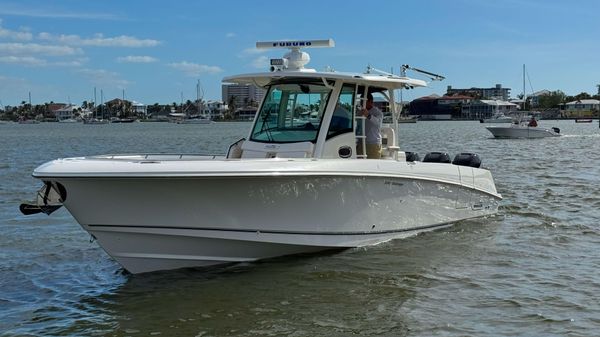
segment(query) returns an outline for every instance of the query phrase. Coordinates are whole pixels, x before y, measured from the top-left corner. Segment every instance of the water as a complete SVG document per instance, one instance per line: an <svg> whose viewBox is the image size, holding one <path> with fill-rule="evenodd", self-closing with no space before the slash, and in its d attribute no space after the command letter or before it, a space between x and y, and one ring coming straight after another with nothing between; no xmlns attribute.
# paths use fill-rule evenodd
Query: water
<svg viewBox="0 0 600 337"><path fill-rule="evenodd" d="M135 275L127 274L98 247L63 208L52 215L20 216L18 204L31 198L41 183L30 176L36 166L53 158L107 153L146 152L226 153L227 145L246 135L248 123L221 123L210 125L179 125L163 123L141 123L104 125L54 124L24 125L0 125L0 320L0 336L54 335L103 336L344 336L355 335L376 336L596 336L600 328L600 140L598 124L576 124L572 121L542 121L541 126L559 126L564 137L532 140L493 140L481 124L474 122L423 122L401 125L400 144L407 151L479 152L484 165L492 170L499 191L504 197L497 216L461 222L453 227L371 247L278 259L205 270L184 270Z"/></svg>

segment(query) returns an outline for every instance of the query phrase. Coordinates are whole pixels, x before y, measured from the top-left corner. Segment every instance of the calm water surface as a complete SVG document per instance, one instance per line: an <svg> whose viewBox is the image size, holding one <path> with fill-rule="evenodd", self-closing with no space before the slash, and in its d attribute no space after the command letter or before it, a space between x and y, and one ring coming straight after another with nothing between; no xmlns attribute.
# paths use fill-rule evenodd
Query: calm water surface
<svg viewBox="0 0 600 337"><path fill-rule="evenodd" d="M185 270L135 275L127 274L98 247L63 208L50 216L21 216L17 205L33 196L40 183L30 176L35 167L53 158L94 154L146 152L224 153L229 144L246 135L249 123L221 123L210 125L181 125L162 123L91 125L49 123L36 125L2 124L0 132L0 335L5 336L324 336L598 336L600 329L600 134L597 121L591 124L576 124L572 121L542 121L540 126L559 126L564 137L533 140L496 140L477 122L423 122L401 125L400 142L405 151L477 152L483 159L483 165L491 169L503 200L497 216L461 222L453 227L371 247L332 253L290 257L207 270Z"/></svg>

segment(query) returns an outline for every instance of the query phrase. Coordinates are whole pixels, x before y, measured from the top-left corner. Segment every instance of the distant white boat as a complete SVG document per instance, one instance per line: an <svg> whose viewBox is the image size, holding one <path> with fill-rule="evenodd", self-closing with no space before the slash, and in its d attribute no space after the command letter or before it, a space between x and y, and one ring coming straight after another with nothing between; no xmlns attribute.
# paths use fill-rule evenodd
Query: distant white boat
<svg viewBox="0 0 600 337"><path fill-rule="evenodd" d="M31 119L27 119L25 120L19 120L18 124L39 124L40 122L36 120Z"/></svg>
<svg viewBox="0 0 600 337"><path fill-rule="evenodd" d="M186 119L177 120L176 123L179 124L211 124L213 121L211 119L205 118L184 118Z"/></svg>
<svg viewBox="0 0 600 337"><path fill-rule="evenodd" d="M521 114L517 117L516 121L509 126L490 126L485 128L496 138L535 138L554 137L561 136L559 128L554 127L549 129L537 126L537 122L535 116L540 114L536 112L523 111L525 110L525 103L526 99L524 99ZM525 65L523 65L523 97L526 97L525 84ZM525 120L524 118L524 114L530 114ZM527 120L531 120L528 123Z"/></svg>
<svg viewBox="0 0 600 337"><path fill-rule="evenodd" d="M136 121L135 119L131 118L115 118L110 120L111 123L132 123Z"/></svg>
<svg viewBox="0 0 600 337"><path fill-rule="evenodd" d="M109 120L92 118L93 119L86 119L84 120L84 124L91 125L109 124Z"/></svg>
<svg viewBox="0 0 600 337"><path fill-rule="evenodd" d="M417 123L417 118L415 117L400 116L397 121L399 123Z"/></svg>
<svg viewBox="0 0 600 337"><path fill-rule="evenodd" d="M554 128L548 129L536 126L528 126L527 123L521 123L517 124L512 124L509 126L486 126L486 129L493 134L495 138L533 138L556 137L561 136L559 128Z"/></svg>
<svg viewBox="0 0 600 337"><path fill-rule="evenodd" d="M75 119L71 118L67 118L65 119L61 119L57 122L62 123L78 123L79 121Z"/></svg>

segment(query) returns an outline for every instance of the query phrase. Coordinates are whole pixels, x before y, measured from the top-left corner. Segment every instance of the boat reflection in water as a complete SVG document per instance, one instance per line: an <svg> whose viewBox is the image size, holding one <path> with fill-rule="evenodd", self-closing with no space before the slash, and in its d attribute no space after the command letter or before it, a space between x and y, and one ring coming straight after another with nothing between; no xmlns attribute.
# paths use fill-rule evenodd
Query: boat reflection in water
<svg viewBox="0 0 600 337"><path fill-rule="evenodd" d="M391 125L382 128L383 146L382 159L366 159L365 153L357 152L357 143L364 145L364 117L357 117L357 110L365 106L365 98L369 93L395 103L396 90L426 86L426 81L379 72L371 68L365 73L318 72L304 67L310 58L300 48L333 46L333 40L285 41L256 43L258 48L289 48L283 59L272 59L270 71L227 77L223 82L263 86L267 92L247 137L231 145L226 155L148 154L105 155L60 159L43 164L32 175L58 191L59 199L75 218L115 260L132 273L246 261L291 254L369 245L451 225L457 221L496 213L500 196L489 171L480 167L480 159L476 154L461 153L451 161L446 153L429 153L421 163L416 154L401 151L397 143L398 110L395 104L389 104L394 119ZM346 116L335 112L338 105L346 109ZM435 80L442 76L420 71Z"/></svg>

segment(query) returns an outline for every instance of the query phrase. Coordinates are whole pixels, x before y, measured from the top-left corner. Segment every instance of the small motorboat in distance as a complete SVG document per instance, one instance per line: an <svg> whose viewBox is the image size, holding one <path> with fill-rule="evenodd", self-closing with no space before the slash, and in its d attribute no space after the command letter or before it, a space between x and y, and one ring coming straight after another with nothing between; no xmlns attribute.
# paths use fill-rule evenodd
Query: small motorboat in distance
<svg viewBox="0 0 600 337"><path fill-rule="evenodd" d="M225 77L224 83L254 84L267 90L247 137L230 145L226 155L144 154L104 155L59 159L45 163L34 170L33 175L55 191L61 203L110 256L132 273L250 261L285 255L371 245L445 227L461 220L495 214L501 199L489 170L480 167L481 159L474 153L459 153L452 159L447 153L435 152L418 161L418 154L402 151L397 143L399 108L396 103L397 91L427 86L427 81L405 77L404 71L411 70L428 76L432 81L444 77L406 66L400 76L386 73L370 68L364 74L305 69L310 58L303 48L333 47L333 40L258 42L256 48L282 48L290 50L283 58L271 59L269 71ZM382 159L366 159L364 129L367 118L358 113L365 105L369 94L385 99L393 116L392 124L382 128ZM34 204L24 205L25 212L48 212L43 196ZM337 107L343 107L348 114L339 116Z"/></svg>
<svg viewBox="0 0 600 337"><path fill-rule="evenodd" d="M535 138L556 137L561 136L559 128L555 127L550 129L539 127L535 115L541 115L537 112L533 112L525 111L526 105L526 98L522 103L522 109L509 126L489 126L485 128L496 138ZM523 96L526 97L525 76L526 72L525 69L525 65L523 65ZM526 119L525 117L527 113L532 113Z"/></svg>
<svg viewBox="0 0 600 337"><path fill-rule="evenodd" d="M522 121L518 121L508 126L489 126L485 128L496 138L533 138L556 137L561 136L560 129L556 127L548 128L539 127L534 118L532 121L526 122ZM535 123L531 122L535 121Z"/></svg>

